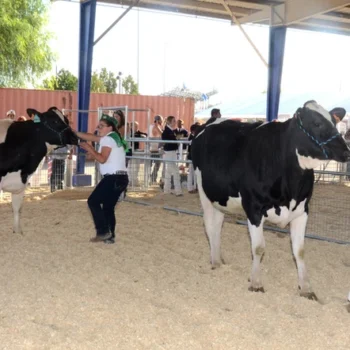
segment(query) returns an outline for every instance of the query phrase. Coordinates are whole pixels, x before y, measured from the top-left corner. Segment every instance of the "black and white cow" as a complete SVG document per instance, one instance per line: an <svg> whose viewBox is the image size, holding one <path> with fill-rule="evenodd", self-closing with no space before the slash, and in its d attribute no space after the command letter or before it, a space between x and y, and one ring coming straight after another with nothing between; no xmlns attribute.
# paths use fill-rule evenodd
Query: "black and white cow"
<svg viewBox="0 0 350 350"><path fill-rule="evenodd" d="M282 123L244 123L228 120L218 119L210 124L205 124L192 142L192 159L196 174L200 198L204 213L204 222L210 245L212 268L219 267L222 261L220 251L221 233L225 212L233 213L242 208L247 216L251 242L253 260L249 291L264 291L260 275L260 263L265 247L263 232L263 223L268 221L283 227L290 223L292 247L297 264L300 294L310 299L316 299L309 282L304 261L304 237L308 217L309 203L313 191L314 177L313 169L325 161L332 160L346 162L350 154L348 147L337 130L330 114L313 100L297 110L293 118Z"/></svg>
<svg viewBox="0 0 350 350"><path fill-rule="evenodd" d="M77 136L70 127L67 119L57 108L53 107L46 112L41 113L33 109L26 109L29 116L35 115L34 120L22 122L14 122L8 119L0 120L0 190L12 193L12 204L14 215L14 232L18 233L22 232L20 224L20 212L23 200L25 189L29 178L35 171L41 161L47 153L48 145L64 145L69 144L76 145L78 142Z"/></svg>

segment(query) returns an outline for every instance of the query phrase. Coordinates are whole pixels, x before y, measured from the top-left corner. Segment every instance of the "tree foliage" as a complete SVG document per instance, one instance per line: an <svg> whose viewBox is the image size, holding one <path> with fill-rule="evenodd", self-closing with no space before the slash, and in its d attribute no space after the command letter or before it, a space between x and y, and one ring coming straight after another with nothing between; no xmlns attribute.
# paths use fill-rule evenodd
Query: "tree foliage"
<svg viewBox="0 0 350 350"><path fill-rule="evenodd" d="M106 68L102 68L99 72L95 70L92 74L91 81L91 92L110 93L115 93L119 82L117 75L112 72L107 70ZM71 90L76 91L78 87L78 78L68 71L63 69L61 69L56 76L52 76L44 80L42 84L42 88L50 90ZM137 85L134 81L131 75L129 75L122 81L122 85L126 94L139 94Z"/></svg>
<svg viewBox="0 0 350 350"><path fill-rule="evenodd" d="M57 76L52 76L49 78L44 80L43 83L43 87L44 89L53 90L67 90L76 91L78 87L78 78L72 74L72 73L67 70L62 69L58 72Z"/></svg>
<svg viewBox="0 0 350 350"><path fill-rule="evenodd" d="M48 19L48 11L49 1L43 0L0 0L0 86L5 87L23 87L28 83L32 83L44 73L50 70L54 56L50 48L49 43L51 36L46 27Z"/></svg>
<svg viewBox="0 0 350 350"><path fill-rule="evenodd" d="M117 84L117 79L116 75L112 72L108 71L107 70L106 68L102 68L100 72L97 71L93 72L91 79L91 92L99 92L114 93L116 92Z"/></svg>
<svg viewBox="0 0 350 350"><path fill-rule="evenodd" d="M138 84L134 82L134 81L131 75L129 75L123 80L122 85L124 89L125 94L138 95L139 93L138 88Z"/></svg>

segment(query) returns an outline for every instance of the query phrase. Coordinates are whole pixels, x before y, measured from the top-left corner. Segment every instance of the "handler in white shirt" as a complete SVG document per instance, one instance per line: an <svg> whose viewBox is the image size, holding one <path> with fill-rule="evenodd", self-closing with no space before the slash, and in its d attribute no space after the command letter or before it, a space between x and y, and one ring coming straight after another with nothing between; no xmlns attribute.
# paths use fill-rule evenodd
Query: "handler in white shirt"
<svg viewBox="0 0 350 350"><path fill-rule="evenodd" d="M116 119L107 115L103 115L100 120L98 127L99 131L99 135L77 132L77 136L82 139L99 143L99 149L97 152L93 146L87 143L80 143L80 147L87 151L99 164L102 179L88 198L88 203L94 222L96 230L96 236L89 241L96 242L114 243L115 239L115 228L116 224L115 211L115 207L120 196L126 189L129 181L126 168L125 155L127 149L127 145L125 141L118 132L117 127L118 123Z"/></svg>

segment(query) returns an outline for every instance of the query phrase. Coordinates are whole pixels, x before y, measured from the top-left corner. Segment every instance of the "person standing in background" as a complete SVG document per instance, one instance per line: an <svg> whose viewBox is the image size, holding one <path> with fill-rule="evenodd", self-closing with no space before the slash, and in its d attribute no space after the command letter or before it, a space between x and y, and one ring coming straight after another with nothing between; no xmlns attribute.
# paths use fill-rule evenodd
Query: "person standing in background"
<svg viewBox="0 0 350 350"><path fill-rule="evenodd" d="M10 110L6 113L6 116L8 119L15 120L16 116L16 112L12 109Z"/></svg>
<svg viewBox="0 0 350 350"><path fill-rule="evenodd" d="M158 174L161 163L159 160L155 160L160 158L160 144L155 142L151 142L149 147L150 149L150 157L154 159L156 159L151 161L151 183L155 183L157 182ZM150 125L149 130L149 137L153 138L157 138L161 139L163 131L163 117L159 115L155 115L154 121L153 125ZM152 166L153 164L153 168L152 170Z"/></svg>
<svg viewBox="0 0 350 350"><path fill-rule="evenodd" d="M165 171L164 190L164 194L171 194L171 177L172 175L174 180L175 196L183 196L180 181L180 177L178 165L175 161L177 160L177 154L178 144L174 143L164 143L164 153L163 158L165 162ZM177 141L176 136L174 130L176 127L176 120L174 116L168 116L166 120L166 125L162 134L162 140L167 141Z"/></svg>
<svg viewBox="0 0 350 350"><path fill-rule="evenodd" d="M187 188L189 193L193 194L198 192L197 187L196 176L194 172L193 164L191 162L189 165L187 183ZM198 122L190 126L190 135L188 139L191 143L195 135L196 131L200 124ZM187 159L192 161L191 150L191 144L190 142L188 149L188 155Z"/></svg>

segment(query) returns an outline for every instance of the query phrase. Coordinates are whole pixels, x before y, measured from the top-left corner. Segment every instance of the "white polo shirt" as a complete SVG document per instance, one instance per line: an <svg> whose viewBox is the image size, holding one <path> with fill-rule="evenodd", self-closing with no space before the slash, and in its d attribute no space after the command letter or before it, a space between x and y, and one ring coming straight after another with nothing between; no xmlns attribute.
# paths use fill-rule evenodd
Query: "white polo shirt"
<svg viewBox="0 0 350 350"><path fill-rule="evenodd" d="M125 152L123 147L118 147L117 143L110 136L106 135L100 139L99 148L100 153L103 147L107 147L111 148L111 152L107 160L104 164L99 163L100 172L102 175L115 173L117 171L126 171L126 161Z"/></svg>

